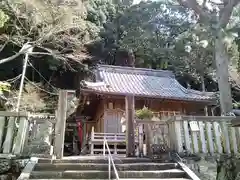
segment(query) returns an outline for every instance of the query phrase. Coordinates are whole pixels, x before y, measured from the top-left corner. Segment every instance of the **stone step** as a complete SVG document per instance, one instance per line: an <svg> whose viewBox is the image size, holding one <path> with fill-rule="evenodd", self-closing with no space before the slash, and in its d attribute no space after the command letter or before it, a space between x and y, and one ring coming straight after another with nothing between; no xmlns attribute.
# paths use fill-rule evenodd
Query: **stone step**
<svg viewBox="0 0 240 180"><path fill-rule="evenodd" d="M158 178L144 178L144 180L190 180L192 179L182 178L166 178L168 179L164 178L165 179L161 178L160 179ZM139 180L139 178L135 179L137 178L121 178L121 180ZM58 179L34 179L35 180L60 180ZM90 179L93 180L109 180L107 179ZM87 179L78 179L81 180L89 180ZM71 179L63 179L66 180L73 180ZM29 180L33 180L33 179L29 179ZM115 180L117 179L113 179L111 180Z"/></svg>
<svg viewBox="0 0 240 180"><path fill-rule="evenodd" d="M40 164L36 164L34 168L34 171L49 171L47 170L56 171L75 170L100 170L107 171L108 169L108 164L104 164L86 163L77 164L67 163L59 163L55 164L45 163L38 163ZM132 163L128 163L126 164L117 164L116 167L118 171L135 170L133 171L152 170L162 170L173 169L177 167L178 166L177 163Z"/></svg>
<svg viewBox="0 0 240 180"><path fill-rule="evenodd" d="M108 171L91 170L86 170L84 171L62 171L64 172L58 171L33 171L30 176L30 179L49 179L53 178L58 179L94 179L97 177L100 179L107 179L108 177ZM179 169L171 169L169 170L148 171L119 171L118 173L120 178L186 178L186 176L185 172ZM112 170L112 177L114 177L114 174Z"/></svg>
<svg viewBox="0 0 240 180"><path fill-rule="evenodd" d="M144 180L190 180L192 179L182 178L144 178ZM136 178L121 178L121 180L139 180L139 177L138 179Z"/></svg>
<svg viewBox="0 0 240 180"><path fill-rule="evenodd" d="M148 171L118 171L120 179L121 178L168 178L166 179L173 178L186 178L186 173L183 171L179 169L169 169L171 170L166 170Z"/></svg>
<svg viewBox="0 0 240 180"><path fill-rule="evenodd" d="M39 159L38 162L41 163L79 163L97 163L101 164L108 163L108 159L107 157L103 158L98 158L99 157L95 158L85 158L67 159L56 160L46 159ZM132 163L143 163L152 162L152 160L148 158L123 158L113 157L114 161L115 164Z"/></svg>

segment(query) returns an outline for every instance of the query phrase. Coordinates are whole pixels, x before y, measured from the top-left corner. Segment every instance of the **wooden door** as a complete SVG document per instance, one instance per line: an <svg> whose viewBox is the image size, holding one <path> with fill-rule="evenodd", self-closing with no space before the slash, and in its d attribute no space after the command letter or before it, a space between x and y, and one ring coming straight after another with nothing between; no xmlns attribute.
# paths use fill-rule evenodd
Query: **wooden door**
<svg viewBox="0 0 240 180"><path fill-rule="evenodd" d="M104 119L104 132L109 133L120 133L121 131L121 123L120 119L121 121L122 112L120 112L116 110L107 110L106 112L105 110Z"/></svg>

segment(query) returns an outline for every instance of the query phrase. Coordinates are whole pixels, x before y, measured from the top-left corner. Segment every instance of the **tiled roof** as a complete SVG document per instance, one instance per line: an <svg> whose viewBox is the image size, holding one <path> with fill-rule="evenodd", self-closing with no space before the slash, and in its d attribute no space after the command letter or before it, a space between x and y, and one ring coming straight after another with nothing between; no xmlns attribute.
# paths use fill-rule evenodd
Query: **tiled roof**
<svg viewBox="0 0 240 180"><path fill-rule="evenodd" d="M124 95L131 95L144 97L161 98L177 100L200 101L211 101L215 100L214 93L197 91L184 88L175 78L174 74L170 71L156 70L139 68L127 67L112 66L104 65L100 65L97 69L96 73L97 77L97 83L89 82L85 82L85 90L92 91L99 93L109 94Z"/></svg>

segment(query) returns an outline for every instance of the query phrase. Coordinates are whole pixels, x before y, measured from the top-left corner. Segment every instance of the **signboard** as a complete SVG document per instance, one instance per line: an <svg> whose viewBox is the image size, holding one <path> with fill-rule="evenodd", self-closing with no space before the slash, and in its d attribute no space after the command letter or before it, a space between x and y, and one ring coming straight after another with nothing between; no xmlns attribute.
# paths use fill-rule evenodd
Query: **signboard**
<svg viewBox="0 0 240 180"><path fill-rule="evenodd" d="M196 131L200 131L199 126L197 121L193 121L189 122L189 123L191 131L195 132Z"/></svg>

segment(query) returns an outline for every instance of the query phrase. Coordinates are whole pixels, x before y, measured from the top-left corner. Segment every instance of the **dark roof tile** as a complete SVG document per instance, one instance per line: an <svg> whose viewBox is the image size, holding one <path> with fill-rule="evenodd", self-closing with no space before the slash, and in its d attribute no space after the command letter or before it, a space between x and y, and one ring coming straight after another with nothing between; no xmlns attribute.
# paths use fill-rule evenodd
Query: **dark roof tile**
<svg viewBox="0 0 240 180"><path fill-rule="evenodd" d="M97 70L97 81L102 81L106 85L100 86L95 86L94 83L85 83L87 84L86 88L95 92L112 94L127 95L141 96L145 97L162 98L178 100L203 101L211 101L215 100L214 93L210 92L203 92L184 88L175 78L173 73L171 71L167 71L147 69L139 68L114 66L100 65Z"/></svg>

